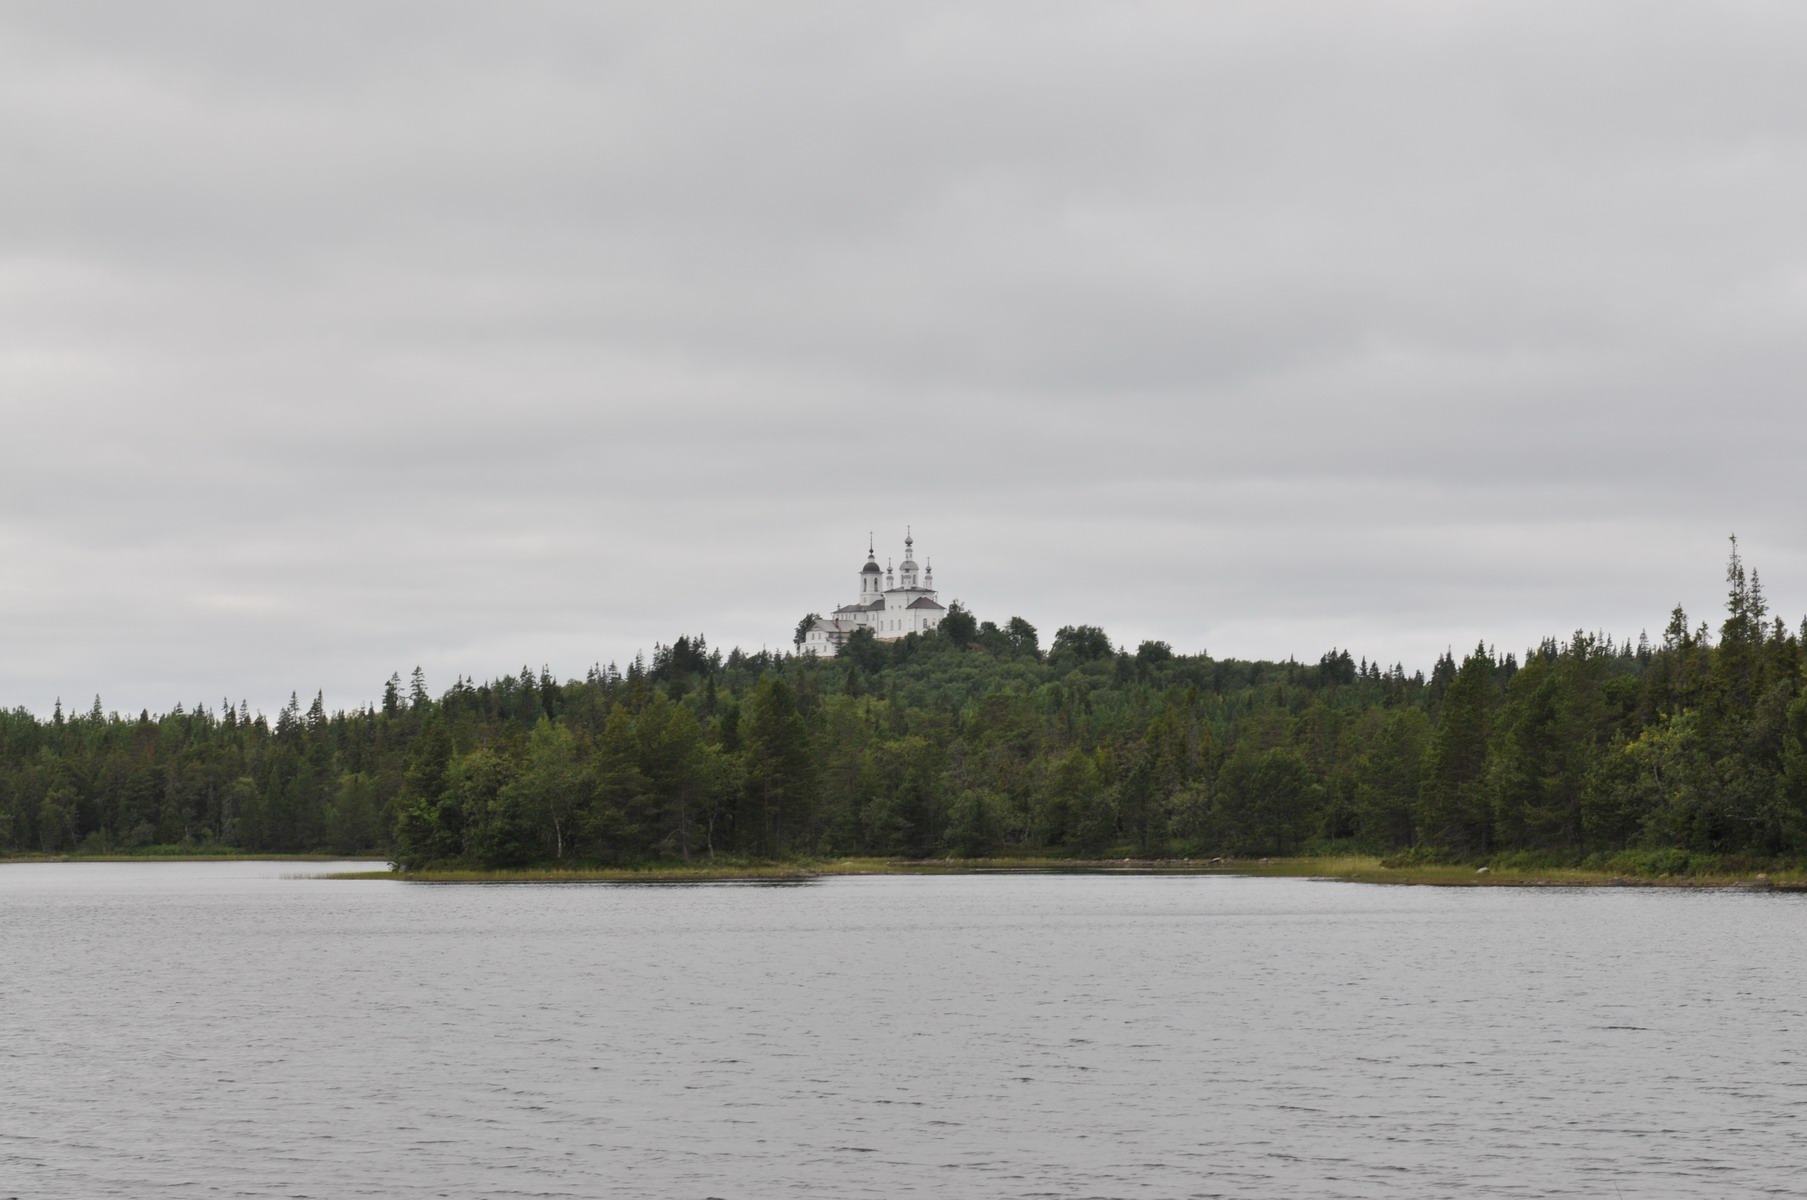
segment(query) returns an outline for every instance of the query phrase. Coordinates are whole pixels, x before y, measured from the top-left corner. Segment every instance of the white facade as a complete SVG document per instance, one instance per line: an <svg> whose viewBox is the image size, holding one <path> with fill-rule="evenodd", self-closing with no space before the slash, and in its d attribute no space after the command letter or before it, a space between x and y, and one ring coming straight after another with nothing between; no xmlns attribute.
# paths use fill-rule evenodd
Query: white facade
<svg viewBox="0 0 1807 1200"><path fill-rule="evenodd" d="M920 572L913 556L913 537L907 528L903 560L894 573L890 567L880 568L870 541L868 559L859 572L858 600L836 608L831 616L815 620L807 631L801 649L802 654L832 657L856 629L870 628L879 641L893 641L914 633L922 633L937 627L946 612L933 585L932 565Z"/></svg>

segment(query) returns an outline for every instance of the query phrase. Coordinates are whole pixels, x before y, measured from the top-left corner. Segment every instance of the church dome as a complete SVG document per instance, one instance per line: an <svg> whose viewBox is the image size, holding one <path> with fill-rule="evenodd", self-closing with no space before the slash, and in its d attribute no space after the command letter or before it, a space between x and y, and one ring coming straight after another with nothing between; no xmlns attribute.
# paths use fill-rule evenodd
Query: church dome
<svg viewBox="0 0 1807 1200"><path fill-rule="evenodd" d="M861 574L877 574L881 573L881 569L875 561L870 560L861 568Z"/></svg>

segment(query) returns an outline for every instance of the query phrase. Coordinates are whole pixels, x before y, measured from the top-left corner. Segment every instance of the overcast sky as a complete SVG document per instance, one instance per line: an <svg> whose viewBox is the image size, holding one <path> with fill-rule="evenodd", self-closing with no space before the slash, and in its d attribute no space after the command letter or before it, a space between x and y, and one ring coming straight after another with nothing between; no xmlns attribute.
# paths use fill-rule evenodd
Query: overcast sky
<svg viewBox="0 0 1807 1200"><path fill-rule="evenodd" d="M1807 6L1796 4L1027 4L84 4L55 0L0 8L0 705L140 708L242 697L272 713L293 689L350 707L420 663L432 687L548 664L561 678L699 630L718 645L787 647L799 615L852 600L869 529L895 558L908 522L943 591L987 619L1100 624L1120 643L1153 638L1220 656L1315 659L1332 645L1413 670L1482 639L1512 650L1576 627L1657 636L1675 602L1718 625L1727 534L1734 531L1791 625L1807 610L1807 402Z"/></svg>

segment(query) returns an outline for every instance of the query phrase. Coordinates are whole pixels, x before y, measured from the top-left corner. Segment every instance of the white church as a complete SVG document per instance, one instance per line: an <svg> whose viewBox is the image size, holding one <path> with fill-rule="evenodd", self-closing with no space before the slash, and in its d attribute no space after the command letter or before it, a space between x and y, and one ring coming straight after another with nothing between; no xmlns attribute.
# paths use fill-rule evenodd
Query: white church
<svg viewBox="0 0 1807 1200"><path fill-rule="evenodd" d="M903 560L894 574L889 563L881 571L870 538L868 559L859 572L859 600L836 608L830 618L817 618L806 632L800 653L824 657L833 657L856 629L870 628L879 641L893 641L914 633L922 633L937 627L945 612L933 584L932 563L920 576L913 555L913 537L907 526Z"/></svg>

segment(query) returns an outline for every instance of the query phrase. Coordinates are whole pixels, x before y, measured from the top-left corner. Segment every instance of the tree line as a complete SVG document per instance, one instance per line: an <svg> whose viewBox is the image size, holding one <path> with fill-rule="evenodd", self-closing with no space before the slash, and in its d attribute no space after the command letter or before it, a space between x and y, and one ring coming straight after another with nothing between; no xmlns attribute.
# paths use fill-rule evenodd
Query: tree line
<svg viewBox="0 0 1807 1200"><path fill-rule="evenodd" d="M0 713L0 853L122 852L144 847L387 854L405 866L645 863L828 855L1148 857L1350 851L1473 859L1519 854L1574 860L1627 853L1807 858L1807 632L1770 615L1756 571L1747 572L1735 542L1727 569L1727 610L1716 630L1675 608L1659 642L1578 631L1515 655L1480 646L1411 675L1333 648L1314 663L1241 661L1176 653L1162 641L1120 648L1097 626L1064 626L1044 649L1028 621L982 622L956 603L935 632L886 643L861 630L835 659L713 650L702 636L680 637L620 671L611 664L561 684L544 669L431 694L422 675L390 678L380 701L346 712L292 698L273 720L226 702L133 717L103 712Z"/></svg>

